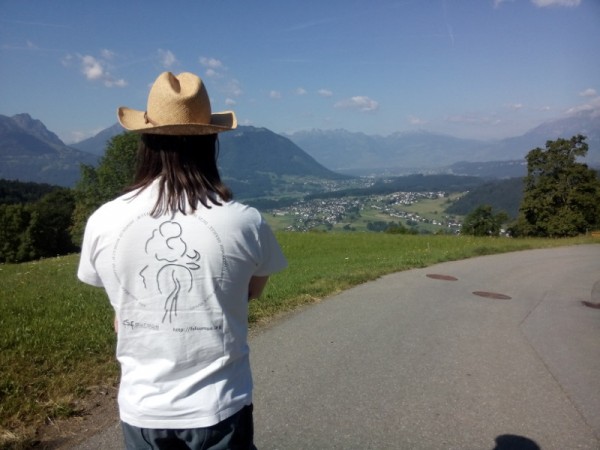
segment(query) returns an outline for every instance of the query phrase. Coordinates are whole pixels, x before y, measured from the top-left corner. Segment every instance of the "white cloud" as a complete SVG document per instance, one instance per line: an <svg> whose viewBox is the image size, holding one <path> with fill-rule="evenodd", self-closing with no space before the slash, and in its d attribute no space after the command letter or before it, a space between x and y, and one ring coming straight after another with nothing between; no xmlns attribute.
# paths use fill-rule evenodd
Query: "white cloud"
<svg viewBox="0 0 600 450"><path fill-rule="evenodd" d="M269 94L269 97L272 99L281 99L282 97L281 93L280 92L275 90L271 90Z"/></svg>
<svg viewBox="0 0 600 450"><path fill-rule="evenodd" d="M415 125L419 126L420 125L424 125L428 123L429 122L425 120L414 116L410 116L409 118L409 122L411 125Z"/></svg>
<svg viewBox="0 0 600 450"><path fill-rule="evenodd" d="M379 106L378 102L375 101L366 96L355 96L348 99L342 100L334 104L334 107L338 108L351 109L357 109L364 112L369 112L377 110Z"/></svg>
<svg viewBox="0 0 600 450"><path fill-rule="evenodd" d="M573 115L585 111L593 111L597 114L600 113L600 96L595 96L597 97L592 98L584 104L578 105L568 109L565 113L567 115Z"/></svg>
<svg viewBox="0 0 600 450"><path fill-rule="evenodd" d="M233 79L229 80L225 87L225 90L227 94L233 96L238 97L242 95L243 93L239 80L232 78Z"/></svg>
<svg viewBox="0 0 600 450"><path fill-rule="evenodd" d="M101 79L104 75L104 70L100 61L92 56L88 55L84 55L81 59L81 70L82 72L88 80L96 80Z"/></svg>
<svg viewBox="0 0 600 450"><path fill-rule="evenodd" d="M105 79L104 83L106 87L123 87L127 86L127 82L123 79L121 79L115 80L109 78Z"/></svg>
<svg viewBox="0 0 600 450"><path fill-rule="evenodd" d="M205 76L209 78L223 78L223 72L227 70L227 69L221 61L215 58L209 57L200 57L199 61L201 65L205 68Z"/></svg>
<svg viewBox="0 0 600 450"><path fill-rule="evenodd" d="M493 4L494 8L496 8L500 7L501 4L506 2L507 1L509 0L494 0Z"/></svg>
<svg viewBox="0 0 600 450"><path fill-rule="evenodd" d="M105 49L101 51L101 57L96 57L91 55L69 54L65 55L61 60L61 64L65 67L70 67L77 63L81 72L88 81L95 82L100 82L109 88L116 87L126 87L127 81L121 78L115 78L110 72L111 67L110 60L114 58L116 54L109 50Z"/></svg>
<svg viewBox="0 0 600 450"><path fill-rule="evenodd" d="M541 8L544 7L562 6L567 7L575 7L580 5L581 0L531 0L534 5Z"/></svg>
<svg viewBox="0 0 600 450"><path fill-rule="evenodd" d="M521 103L514 103L507 105L509 109L516 111L520 110L524 108L524 105Z"/></svg>
<svg viewBox="0 0 600 450"><path fill-rule="evenodd" d="M211 92L220 92L225 98L226 104L232 105L236 104L234 98L242 96L243 92L240 81L237 79L232 77L228 69L221 60L215 58L203 56L199 58L200 65L205 69L205 77L210 78L213 85L210 89Z"/></svg>
<svg viewBox="0 0 600 450"><path fill-rule="evenodd" d="M216 81L226 78L227 68L220 60L210 57L200 57L199 60L200 64L205 68L205 76ZM231 79L227 81L221 81L222 90L226 91L227 95L234 96L238 96L242 94L239 81L235 79Z"/></svg>
<svg viewBox="0 0 600 450"><path fill-rule="evenodd" d="M331 90L325 89L319 89L318 92L319 95L325 97L329 97L333 96L333 92Z"/></svg>
<svg viewBox="0 0 600 450"><path fill-rule="evenodd" d="M61 64L65 67L69 67L72 63L74 59L74 56L70 54L66 54L61 60Z"/></svg>
<svg viewBox="0 0 600 450"><path fill-rule="evenodd" d="M104 50L101 50L101 57L106 60L111 60L114 58L115 54L115 53L110 50L106 49L102 49Z"/></svg>
<svg viewBox="0 0 600 450"><path fill-rule="evenodd" d="M223 63L219 60L215 58L209 57L200 57L200 63L203 67L210 68L215 70L224 68L224 67Z"/></svg>
<svg viewBox="0 0 600 450"><path fill-rule="evenodd" d="M540 8L547 7L575 7L580 5L581 0L531 0L531 3ZM503 4L509 2L513 2L516 0L493 0L493 4L494 8L499 8Z"/></svg>
<svg viewBox="0 0 600 450"><path fill-rule="evenodd" d="M169 50L158 49L158 55L160 63L163 67L168 68L172 67L172 66L178 62L174 54Z"/></svg>
<svg viewBox="0 0 600 450"><path fill-rule="evenodd" d="M597 96L597 92L596 90L592 88L589 88L579 93L579 96L584 97L595 97Z"/></svg>
<svg viewBox="0 0 600 450"><path fill-rule="evenodd" d="M573 115L579 113L583 111L588 111L593 110L592 106L588 104L583 104L573 107L572 107L565 111L566 116L567 115Z"/></svg>
<svg viewBox="0 0 600 450"><path fill-rule="evenodd" d="M307 93L307 92L304 88L300 87L298 87L295 91L296 95L306 95Z"/></svg>

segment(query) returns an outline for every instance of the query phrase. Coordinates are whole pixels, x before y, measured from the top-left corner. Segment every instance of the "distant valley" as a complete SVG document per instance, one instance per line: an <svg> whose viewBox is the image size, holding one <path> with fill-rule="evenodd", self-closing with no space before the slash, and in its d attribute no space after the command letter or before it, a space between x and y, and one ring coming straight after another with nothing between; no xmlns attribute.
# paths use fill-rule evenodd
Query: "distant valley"
<svg viewBox="0 0 600 450"><path fill-rule="evenodd" d="M397 133L384 137L338 130L316 130L299 132L289 135L279 135L265 128L241 126L237 130L220 135L219 164L224 178L240 199L294 199L331 189L327 183L342 187L349 176L389 177L413 174L448 174L479 177L483 179L504 179L524 176L526 172L525 156L529 150L559 137L569 138L578 133L588 136L589 151L585 161L592 166L600 166L600 117L587 110L567 119L548 122L518 137L492 142L463 139L426 132ZM12 117L0 116L0 178L53 184L70 187L78 181L81 164L95 165L104 153L108 140L124 131L118 124L112 125L92 138L67 146L39 121L26 114L20 114Z"/></svg>
<svg viewBox="0 0 600 450"><path fill-rule="evenodd" d="M458 138L423 131L396 133L386 136L375 136L341 130L322 130L300 131L286 136L322 164L335 172L362 176L403 175L415 173L450 173L498 178L526 175L525 155L532 149L538 147L544 148L546 141L561 138L568 139L577 134L586 135L589 151L585 161L591 166L600 166L600 114L593 111L583 111L566 119L549 121L520 136L496 141L482 141Z"/></svg>
<svg viewBox="0 0 600 450"><path fill-rule="evenodd" d="M304 132L285 137L264 128L241 126L236 130L220 135L219 164L224 180L234 190L235 197L262 210L276 229L301 230L379 230L398 224L416 233L456 233L460 228L461 218L481 204L489 204L497 211L502 210L515 219L522 196L522 179L527 169L524 157L517 158L517 151L506 151L504 160L482 160L485 154L499 156L492 153L479 154L477 149L521 148L534 147L531 141L537 132L529 134L530 145L518 138L496 143L483 143L424 133L398 134L385 138L340 130ZM124 131L117 123L90 139L68 146L40 122L25 114L11 117L0 116L0 178L13 179L71 187L78 181L80 164L95 165L103 155L110 139ZM590 147L588 160L597 161L598 132L586 121ZM561 136L569 137L578 133L573 127ZM338 169L332 171L324 162ZM389 165L382 164L389 158Z"/></svg>

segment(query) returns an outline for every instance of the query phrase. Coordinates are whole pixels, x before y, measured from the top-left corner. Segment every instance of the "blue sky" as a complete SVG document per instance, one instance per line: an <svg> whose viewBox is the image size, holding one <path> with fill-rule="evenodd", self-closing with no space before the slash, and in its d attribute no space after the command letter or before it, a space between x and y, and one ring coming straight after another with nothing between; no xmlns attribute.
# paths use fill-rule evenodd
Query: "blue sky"
<svg viewBox="0 0 600 450"><path fill-rule="evenodd" d="M314 0L112 1L56 1L0 0L0 114L29 113L69 143L92 135L116 122L116 108L121 105L144 110L150 85L162 71L199 73L207 85L214 111L234 109L240 123L287 133L308 129L337 129L384 135L399 131L425 130L461 137L492 139L516 136L548 120L564 117L582 109L600 110L600 0Z"/></svg>

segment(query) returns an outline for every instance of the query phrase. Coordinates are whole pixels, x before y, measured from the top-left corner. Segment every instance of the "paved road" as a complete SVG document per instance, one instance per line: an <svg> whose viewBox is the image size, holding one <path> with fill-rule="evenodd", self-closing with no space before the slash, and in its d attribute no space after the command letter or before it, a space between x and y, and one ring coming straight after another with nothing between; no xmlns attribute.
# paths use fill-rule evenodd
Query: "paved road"
<svg viewBox="0 0 600 450"><path fill-rule="evenodd" d="M282 320L250 339L255 380L255 409L256 443L259 449L390 449L531 450L600 449L600 309L587 308L581 301L600 301L591 290L600 279L600 245L587 245L482 257L393 274L349 290ZM114 426L85 443L77 449L121 449L119 429Z"/></svg>

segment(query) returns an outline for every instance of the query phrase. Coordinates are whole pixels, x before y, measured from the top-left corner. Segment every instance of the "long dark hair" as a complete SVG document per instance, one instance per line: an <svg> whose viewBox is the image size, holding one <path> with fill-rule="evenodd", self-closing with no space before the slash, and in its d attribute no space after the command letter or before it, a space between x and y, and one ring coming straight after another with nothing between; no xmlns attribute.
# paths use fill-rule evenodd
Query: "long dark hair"
<svg viewBox="0 0 600 450"><path fill-rule="evenodd" d="M157 200L151 212L152 216L156 217L166 213L174 213L179 211L185 214L188 206L194 211L201 205L209 209L212 205L222 206L221 200L227 202L233 198L232 192L221 180L217 165L218 147L218 139L216 134L179 136L148 134L142 134L138 151L135 177L133 185L128 188L129 192L137 189L141 191L151 185L155 179L159 179L158 185L159 191Z"/></svg>

